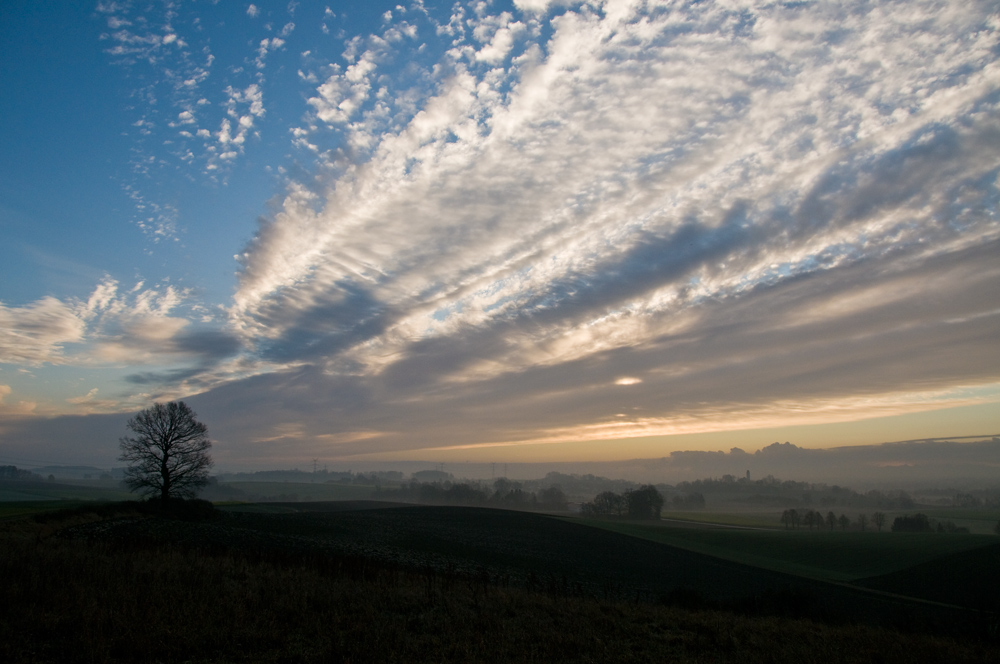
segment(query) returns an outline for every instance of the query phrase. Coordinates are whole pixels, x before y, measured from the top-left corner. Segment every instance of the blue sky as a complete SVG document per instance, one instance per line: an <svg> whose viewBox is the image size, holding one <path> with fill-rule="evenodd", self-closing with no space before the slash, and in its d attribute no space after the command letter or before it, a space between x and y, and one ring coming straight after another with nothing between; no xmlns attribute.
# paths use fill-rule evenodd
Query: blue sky
<svg viewBox="0 0 1000 664"><path fill-rule="evenodd" d="M997 433L1000 428L1000 230L997 209L1000 162L1000 15L990 2L549 2L151 2L42 3L14 0L0 9L0 454L59 455L97 462L115 456L114 444L52 442L48 453L34 435L60 417L94 429L158 400L185 398L197 408L229 465L277 464L309 458L615 459L739 445L752 449L793 433L801 446L856 444L917 437Z"/></svg>

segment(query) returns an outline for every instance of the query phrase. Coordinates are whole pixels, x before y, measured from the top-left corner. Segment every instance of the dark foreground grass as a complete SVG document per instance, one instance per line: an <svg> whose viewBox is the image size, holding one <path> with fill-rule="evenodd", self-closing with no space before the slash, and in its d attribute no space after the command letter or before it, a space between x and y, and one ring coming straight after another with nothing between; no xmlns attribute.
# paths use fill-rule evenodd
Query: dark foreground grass
<svg viewBox="0 0 1000 664"><path fill-rule="evenodd" d="M761 530L672 527L668 525L594 519L586 519L588 525L759 567L813 578L837 581L850 581L899 571L943 557L987 547L998 542L995 535L965 535L930 533L850 532L819 530Z"/></svg>
<svg viewBox="0 0 1000 664"><path fill-rule="evenodd" d="M0 616L0 662L542 662L565 661L582 662L979 662L996 661L995 643L900 633L861 626L828 626L803 620L744 616L726 612L698 611L639 603L603 601L480 583L476 578L419 573L354 559L326 559L187 548L156 543L112 544L54 537L60 527L105 516L67 513L62 520L7 522L0 534L0 578L4 579ZM143 518L133 510L118 517Z"/></svg>

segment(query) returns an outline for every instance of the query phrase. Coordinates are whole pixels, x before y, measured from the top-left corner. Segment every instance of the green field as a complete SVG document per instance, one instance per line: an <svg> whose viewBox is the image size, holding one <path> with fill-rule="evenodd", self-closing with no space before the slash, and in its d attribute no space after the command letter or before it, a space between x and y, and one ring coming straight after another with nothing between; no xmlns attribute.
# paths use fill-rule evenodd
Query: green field
<svg viewBox="0 0 1000 664"><path fill-rule="evenodd" d="M12 502L0 502L0 519L17 517L27 515L35 514L41 512L78 507L84 505L89 501L59 500L43 500L39 501L25 500L20 500Z"/></svg>
<svg viewBox="0 0 1000 664"><path fill-rule="evenodd" d="M999 605L994 593L1000 568L1000 537L813 532L589 520L486 508L398 505L370 501L234 503L196 512L161 513L147 505L70 501L19 504L22 509L77 504L81 509L0 523L0 573L9 580L8 601L0 604L0 658L10 662L125 661L510 661L847 662L992 661Z"/></svg>
<svg viewBox="0 0 1000 664"><path fill-rule="evenodd" d="M959 526L968 528L971 534L995 534L994 528L1000 519L1000 509L945 508L930 507L932 508L918 508L905 512L893 513L892 516L920 512L925 514L933 520L943 521L950 521Z"/></svg>
<svg viewBox="0 0 1000 664"><path fill-rule="evenodd" d="M663 519L673 520L696 523L701 523L758 528L768 528L773 529L782 527L780 521L781 511L753 512L721 512L699 511L664 511L661 515Z"/></svg>
<svg viewBox="0 0 1000 664"><path fill-rule="evenodd" d="M4 481L0 485L0 503L5 503L72 500L83 500L114 501L134 499L134 495L112 482L103 481L75 484L58 482Z"/></svg>
<svg viewBox="0 0 1000 664"><path fill-rule="evenodd" d="M910 515L917 513L924 513L934 521L946 522L951 521L957 526L968 528L971 534L995 534L994 529L1000 518L1000 509L933 507L920 506L907 510L882 510L887 518L885 529L890 527L893 519L897 516ZM663 519L697 523L739 526L756 528L783 529L780 519L782 511L702 511L666 511L661 514ZM860 512L870 516L874 509L840 508L831 509L836 515L845 514L854 522ZM831 510L823 507L820 511L824 513ZM869 528L875 529L869 522Z"/></svg>
<svg viewBox="0 0 1000 664"><path fill-rule="evenodd" d="M0 524L0 573L6 581L5 601L0 603L0 659L11 664L50 662L261 662L560 662L795 663L810 661L847 663L995 662L995 643L964 621L967 612L905 602L858 590L810 582L720 609L692 605L690 589L676 599L635 594L632 589L603 585L582 590L555 570L608 579L660 581L649 561L671 559L675 577L726 591L735 583L757 583L770 575L630 536L535 514L464 508L415 507L381 508L372 504L289 504L260 506L284 513L226 513L195 522L150 514L141 517L129 505L103 512L65 512L58 518L10 520ZM853 620L824 622L826 603L839 603ZM528 570L529 577L511 581L503 570ZM865 606L891 623L872 624ZM819 607L813 612L805 594L811 588ZM395 552L413 558L395 562L383 556ZM345 557L338 544L355 547ZM908 616L898 629L891 621ZM433 566L451 559L451 567Z"/></svg>
<svg viewBox="0 0 1000 664"><path fill-rule="evenodd" d="M222 488L230 488L238 490L247 496L248 500L256 502L300 502L350 500L365 500L370 498L376 487L369 485L326 483L307 483L255 481L223 483Z"/></svg>
<svg viewBox="0 0 1000 664"><path fill-rule="evenodd" d="M998 541L996 536L925 533L855 532L793 530L754 530L734 528L718 528L676 527L594 519L586 521L589 525L765 569L816 579L843 582L894 572L947 555L979 548Z"/></svg>

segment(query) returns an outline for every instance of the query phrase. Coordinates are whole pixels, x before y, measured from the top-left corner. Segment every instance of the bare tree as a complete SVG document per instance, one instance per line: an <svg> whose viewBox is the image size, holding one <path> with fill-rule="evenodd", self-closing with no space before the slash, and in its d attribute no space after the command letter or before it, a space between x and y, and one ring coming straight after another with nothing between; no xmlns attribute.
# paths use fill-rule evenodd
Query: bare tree
<svg viewBox="0 0 1000 664"><path fill-rule="evenodd" d="M868 519L867 515L862 513L858 517L858 524L862 532L866 531L866 528L868 523Z"/></svg>
<svg viewBox="0 0 1000 664"><path fill-rule="evenodd" d="M833 511L829 511L826 517L826 523L828 527L831 531L834 529L837 524L837 518Z"/></svg>
<svg viewBox="0 0 1000 664"><path fill-rule="evenodd" d="M128 420L127 427L133 435L120 438L121 460L128 464L124 481L130 490L153 496L158 495L162 501L178 497L193 497L199 488L208 483L208 471L213 463L207 451L211 448L206 426L195 419L195 413L183 402L172 402L165 404L156 403Z"/></svg>
<svg viewBox="0 0 1000 664"><path fill-rule="evenodd" d="M886 515L882 512L874 512L872 516L872 522L877 528L879 533L886 522Z"/></svg>

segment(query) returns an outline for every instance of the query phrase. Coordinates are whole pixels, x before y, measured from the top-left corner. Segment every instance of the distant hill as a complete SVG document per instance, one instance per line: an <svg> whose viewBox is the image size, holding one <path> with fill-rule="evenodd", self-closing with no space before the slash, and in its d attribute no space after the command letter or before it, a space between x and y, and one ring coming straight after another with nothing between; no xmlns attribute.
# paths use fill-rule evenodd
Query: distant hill
<svg viewBox="0 0 1000 664"><path fill-rule="evenodd" d="M57 478L90 479L97 479L104 475L110 475L117 478L121 476L121 469L104 469L91 466L77 465L51 465L32 469L33 472L44 477L51 475Z"/></svg>

